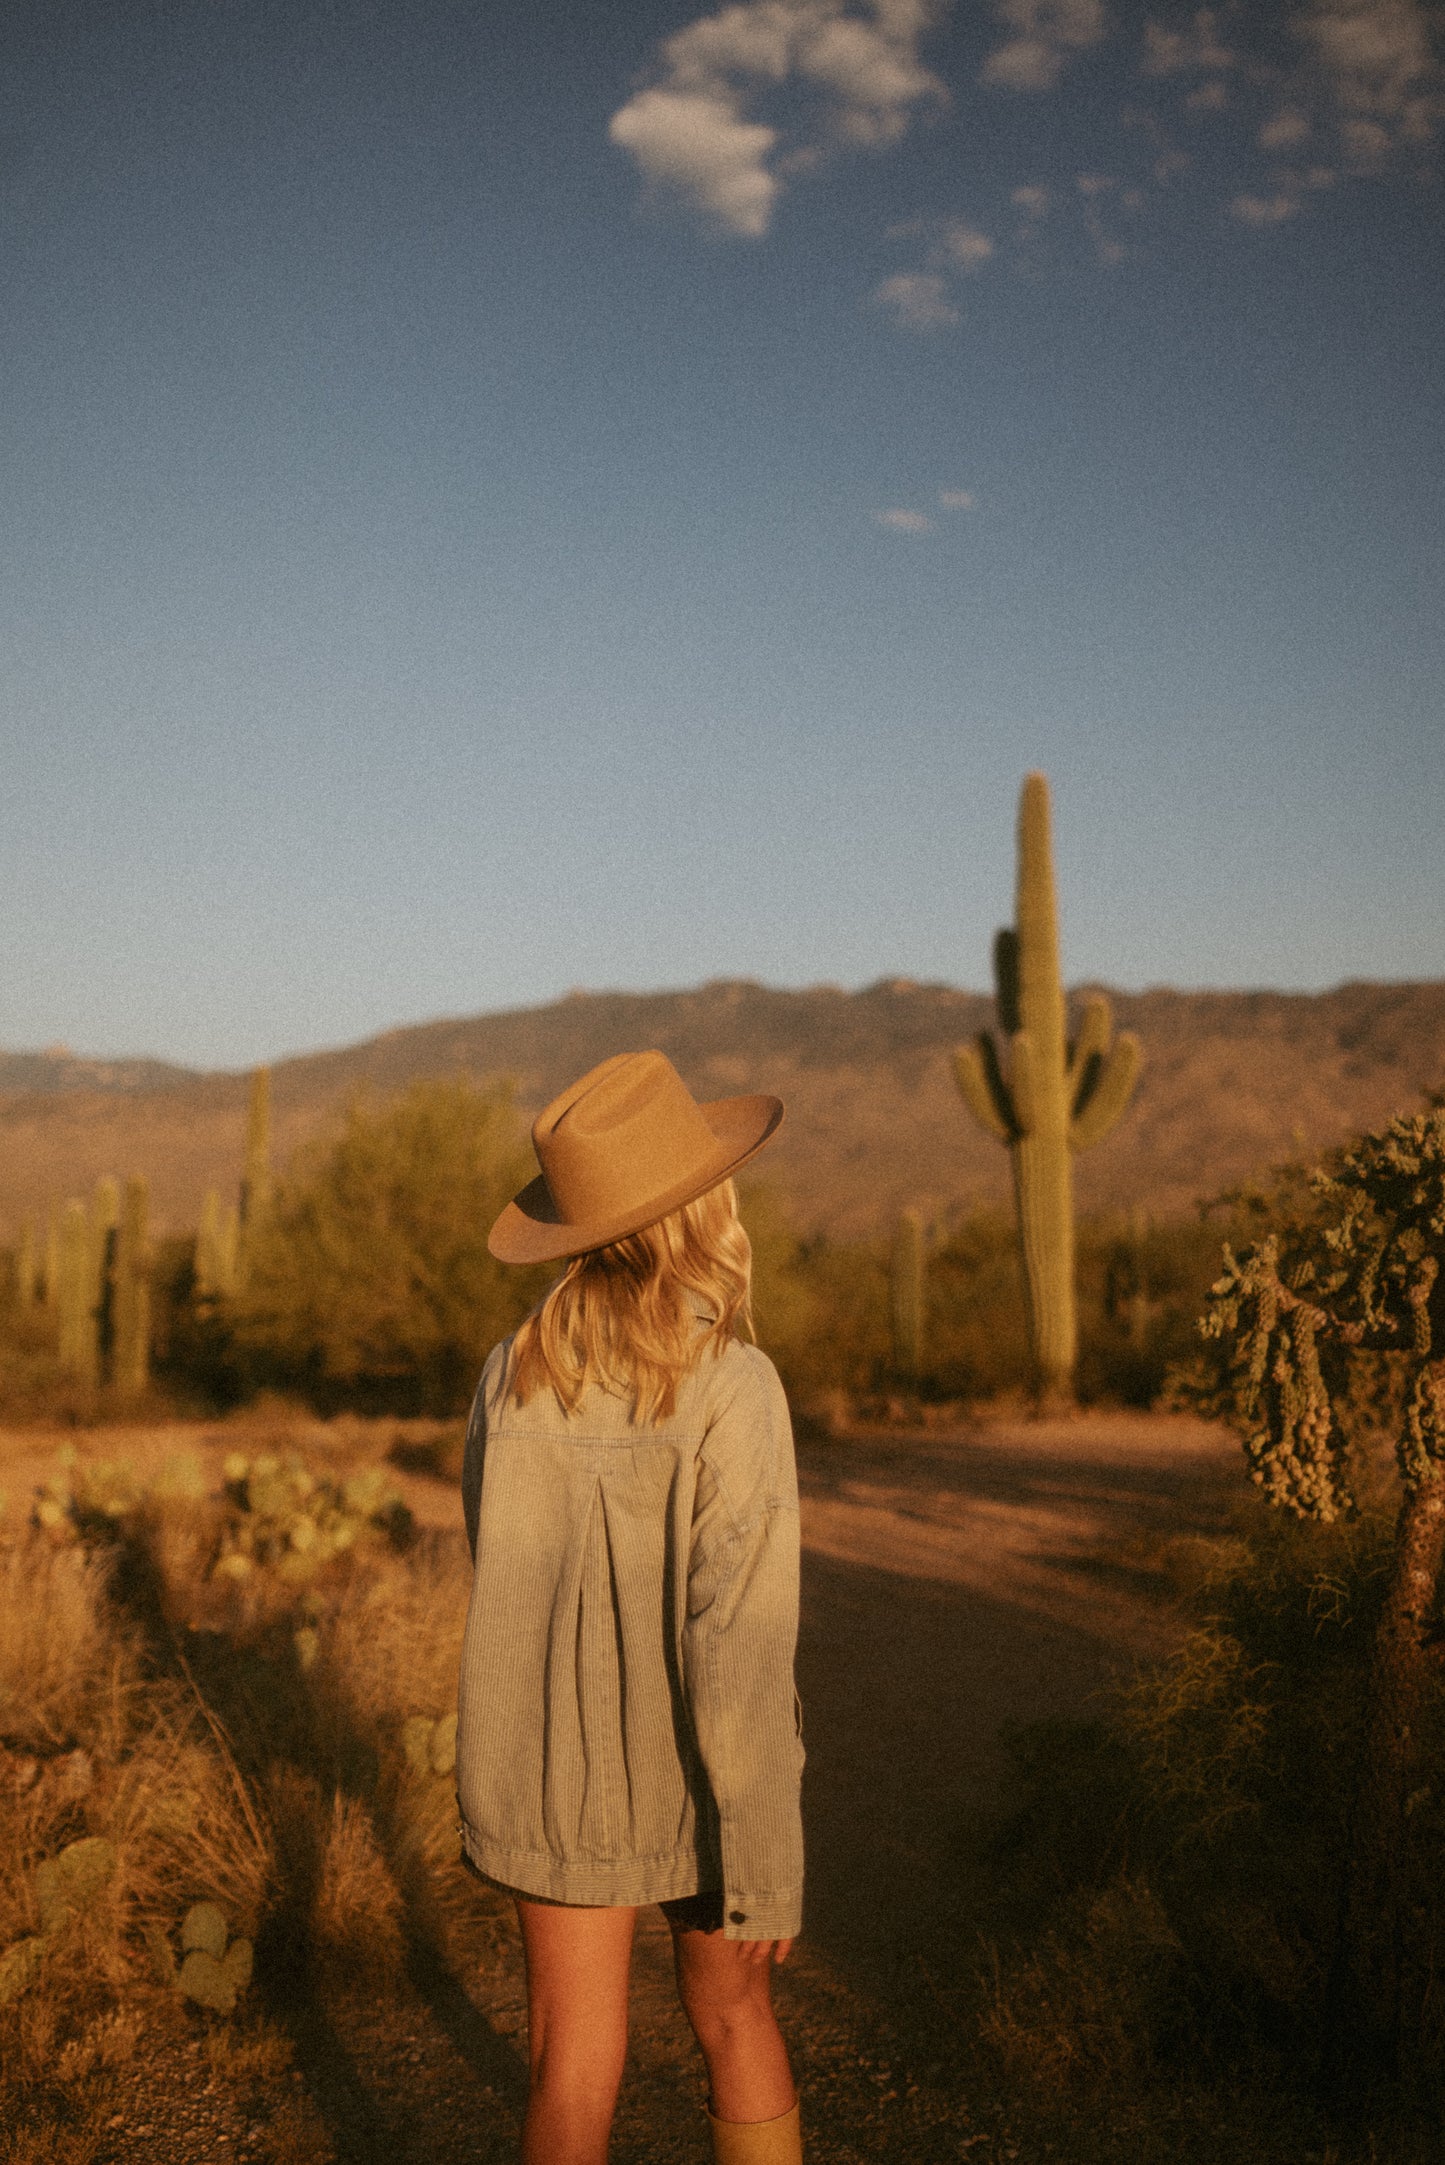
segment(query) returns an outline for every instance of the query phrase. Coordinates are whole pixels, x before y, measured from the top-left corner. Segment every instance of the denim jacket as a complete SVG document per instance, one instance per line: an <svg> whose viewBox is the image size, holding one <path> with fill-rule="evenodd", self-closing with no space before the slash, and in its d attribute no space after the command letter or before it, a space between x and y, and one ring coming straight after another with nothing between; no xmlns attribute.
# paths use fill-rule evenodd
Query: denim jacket
<svg viewBox="0 0 1445 2165"><path fill-rule="evenodd" d="M674 1414L653 1424L633 1424L626 1400L592 1386L570 1416L549 1391L519 1407L504 1389L510 1340L488 1358L469 1421L461 1485L474 1566L459 1685L458 1788L464 1848L478 1869L511 1888L565 1903L637 1905L722 1888L725 1935L742 1940L793 1936L801 1923L802 1849L799 1791L803 1755L793 1673L798 1607L799 1529L796 1476L786 1398L769 1359L738 1341L704 1358L679 1386Z"/></svg>

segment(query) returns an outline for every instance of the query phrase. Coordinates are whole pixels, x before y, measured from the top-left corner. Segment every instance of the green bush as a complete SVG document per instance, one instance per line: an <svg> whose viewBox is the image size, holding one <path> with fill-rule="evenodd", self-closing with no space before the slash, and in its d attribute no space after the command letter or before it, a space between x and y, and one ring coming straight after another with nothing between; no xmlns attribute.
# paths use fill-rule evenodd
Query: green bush
<svg viewBox="0 0 1445 2165"><path fill-rule="evenodd" d="M488 1349L520 1320L549 1274L504 1269L485 1247L492 1220L532 1171L508 1095L455 1081L420 1082L390 1104L352 1107L340 1136L302 1155L280 1183L249 1262L248 1284L233 1306L234 1337L256 1380L299 1389L324 1408L348 1404L407 1413L450 1412L467 1403Z"/></svg>

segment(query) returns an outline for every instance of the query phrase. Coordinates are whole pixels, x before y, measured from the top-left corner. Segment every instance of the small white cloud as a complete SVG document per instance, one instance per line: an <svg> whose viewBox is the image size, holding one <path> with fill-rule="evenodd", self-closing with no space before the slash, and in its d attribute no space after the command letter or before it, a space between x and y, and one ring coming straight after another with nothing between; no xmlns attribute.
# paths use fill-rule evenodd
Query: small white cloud
<svg viewBox="0 0 1445 2165"><path fill-rule="evenodd" d="M1230 204L1231 215L1240 222L1258 228L1283 224L1300 209L1298 198L1281 192L1268 197L1245 194L1237 195Z"/></svg>
<svg viewBox="0 0 1445 2165"><path fill-rule="evenodd" d="M1051 199L1049 189L1039 185L1024 185L1012 189L1011 202L1031 219L1040 220L1048 215Z"/></svg>
<svg viewBox="0 0 1445 2165"><path fill-rule="evenodd" d="M902 136L920 102L945 100L943 85L919 60L919 43L932 14L927 0L733 0L716 14L700 18L662 42L653 81L638 90L611 118L608 137L632 156L648 181L674 192L731 231L752 239L766 234L784 178L815 168L837 143L879 147ZM783 144L779 130L755 118L756 101L791 81L814 93L814 112L803 140Z"/></svg>
<svg viewBox="0 0 1445 2165"><path fill-rule="evenodd" d="M1218 34L1218 17L1214 9L1204 8L1197 11L1189 25L1181 30L1167 28L1152 21L1146 22L1144 34L1145 50L1140 72L1153 76L1164 76L1184 71L1227 69L1235 64L1235 54L1224 46Z"/></svg>
<svg viewBox="0 0 1445 2165"><path fill-rule="evenodd" d="M898 507L874 512L875 521L890 531L909 534L920 534L932 531L934 522L925 514L915 509Z"/></svg>
<svg viewBox="0 0 1445 2165"><path fill-rule="evenodd" d="M1115 184L1113 177L1092 173L1087 173L1076 176L1076 185L1079 192L1087 198L1094 198L1112 189Z"/></svg>
<svg viewBox="0 0 1445 2165"><path fill-rule="evenodd" d="M940 246L949 263L965 273L977 272L995 253L994 243L987 235L961 220L946 223L940 234Z"/></svg>
<svg viewBox="0 0 1445 2165"><path fill-rule="evenodd" d="M1288 107L1269 118L1260 128L1257 139L1260 149L1275 150L1292 148L1306 140L1310 133L1310 123L1303 113Z"/></svg>
<svg viewBox="0 0 1445 2165"><path fill-rule="evenodd" d="M949 511L965 511L973 508L975 499L972 491L959 489L939 491L938 502L942 508Z"/></svg>
<svg viewBox="0 0 1445 2165"><path fill-rule="evenodd" d="M761 237L768 229L779 185L764 163L777 138L774 129L742 120L734 101L716 93L684 92L660 87L643 90L613 116L609 126L610 140L630 153L650 180L672 189L740 236Z"/></svg>
<svg viewBox="0 0 1445 2165"><path fill-rule="evenodd" d="M1039 91L1054 88L1068 60L1101 40L1105 33L1104 0L995 0L995 15L1014 34L987 56L979 79L987 85L1021 91Z"/></svg>
<svg viewBox="0 0 1445 2165"><path fill-rule="evenodd" d="M1199 111L1216 111L1224 109L1229 101L1229 92L1224 80L1213 78L1194 88L1186 97L1185 104L1188 109Z"/></svg>
<svg viewBox="0 0 1445 2165"><path fill-rule="evenodd" d="M901 326L914 331L926 332L959 322L959 312L949 298L947 285L942 277L927 273L910 272L896 274L883 281L872 296L874 304L892 310Z"/></svg>

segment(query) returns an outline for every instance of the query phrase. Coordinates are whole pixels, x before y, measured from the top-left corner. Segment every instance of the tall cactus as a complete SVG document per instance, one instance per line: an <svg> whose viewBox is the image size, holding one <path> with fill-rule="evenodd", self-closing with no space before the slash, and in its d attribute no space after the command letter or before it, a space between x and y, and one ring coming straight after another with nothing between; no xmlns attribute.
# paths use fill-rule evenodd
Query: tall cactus
<svg viewBox="0 0 1445 2165"><path fill-rule="evenodd" d="M58 1316L58 1346L61 1363L77 1381L94 1387L99 1378L99 1352L94 1240L85 1203L74 1199L66 1204L59 1222L54 1306Z"/></svg>
<svg viewBox="0 0 1445 2165"><path fill-rule="evenodd" d="M224 1208L217 1190L212 1186L206 1191L195 1248L194 1271L195 1292L200 1299L214 1301L232 1298L237 1290L239 1243L239 1214L235 1205Z"/></svg>
<svg viewBox="0 0 1445 2165"><path fill-rule="evenodd" d="M906 1209L899 1216L891 1257L891 1298L895 1365L900 1374L915 1382L922 1368L926 1327L925 1240L921 1219L916 1211Z"/></svg>
<svg viewBox="0 0 1445 2165"><path fill-rule="evenodd" d="M148 1187L143 1175L127 1179L116 1237L112 1277L111 1379L119 1395L134 1397L144 1394L149 1380L151 1302L148 1227Z"/></svg>
<svg viewBox="0 0 1445 2165"><path fill-rule="evenodd" d="M272 1199L270 1095L270 1069L259 1066L251 1075L246 1150L239 1216L239 1274L244 1280L268 1216Z"/></svg>
<svg viewBox="0 0 1445 2165"><path fill-rule="evenodd" d="M1034 772L1024 780L1019 807L1016 925L997 934L994 949L998 1017L1008 1044L1007 1075L989 1032L954 1054L958 1087L977 1121L1010 1149L1023 1263L1029 1338L1039 1392L1045 1400L1071 1397L1077 1352L1071 1154L1100 1141L1116 1124L1132 1093L1140 1062L1139 1042L1127 1032L1113 1042L1110 1004L1099 994L1087 999L1076 1039L1067 1040L1050 832L1050 801L1046 777Z"/></svg>
<svg viewBox="0 0 1445 2165"><path fill-rule="evenodd" d="M115 1317L115 1262L121 1213L121 1189L114 1176L104 1175L97 1181L90 1214L92 1302L95 1319L97 1380L109 1375L112 1365Z"/></svg>

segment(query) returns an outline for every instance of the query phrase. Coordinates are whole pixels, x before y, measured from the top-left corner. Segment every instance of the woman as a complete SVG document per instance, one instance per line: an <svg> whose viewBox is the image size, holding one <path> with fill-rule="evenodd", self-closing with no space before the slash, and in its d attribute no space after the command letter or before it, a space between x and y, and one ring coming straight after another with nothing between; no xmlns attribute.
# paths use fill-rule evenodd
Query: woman
<svg viewBox="0 0 1445 2165"><path fill-rule="evenodd" d="M796 1480L787 1407L772 1363L737 1335L749 1322L750 1254L730 1178L775 1132L783 1112L776 1098L745 1096L699 1106L661 1052L607 1060L546 1107L532 1130L542 1174L503 1212L490 1233L490 1251L505 1263L566 1262L547 1299L487 1361L468 1428L462 1490L475 1567L459 1684L458 1784L464 1852L474 1868L515 1896L527 1962L531 2081L522 2152L524 2165L603 2165L626 2048L628 1975L636 1907L660 1902L672 1927L679 1994L707 2063L714 2156L725 2165L786 2165L801 2158L796 2092L771 2005L771 1965L787 1956L801 1917L800 1739L793 1682L799 1551Z"/></svg>

